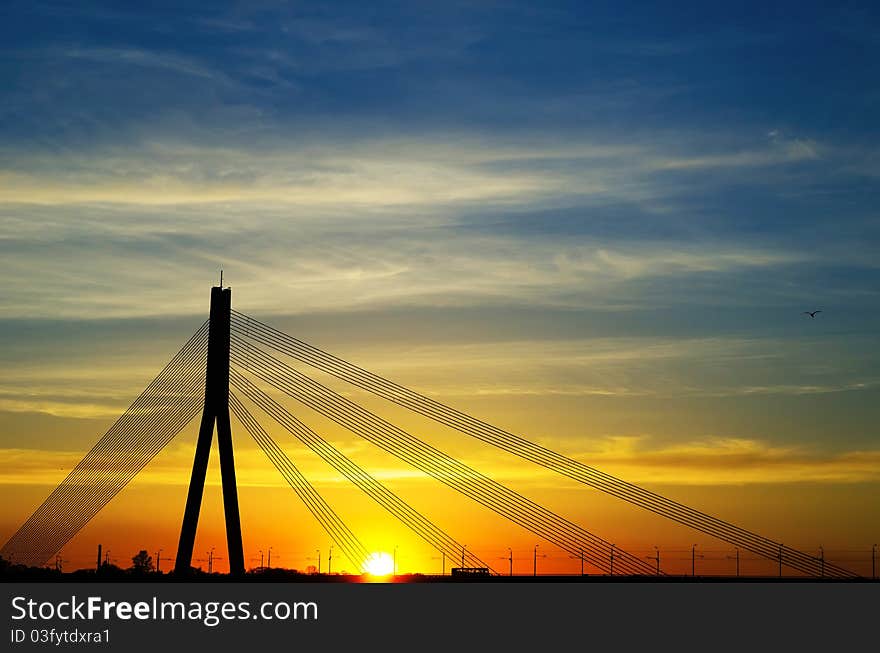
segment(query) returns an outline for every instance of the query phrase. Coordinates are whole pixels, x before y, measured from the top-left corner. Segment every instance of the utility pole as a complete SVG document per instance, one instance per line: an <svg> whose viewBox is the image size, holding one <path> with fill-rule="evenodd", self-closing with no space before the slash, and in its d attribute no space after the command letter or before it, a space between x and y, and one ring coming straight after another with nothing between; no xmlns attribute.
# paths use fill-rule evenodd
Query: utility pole
<svg viewBox="0 0 880 653"><path fill-rule="evenodd" d="M537 543L534 547L533 558L533 576L537 577L536 576L537 566L537 549L539 545Z"/></svg>
<svg viewBox="0 0 880 653"><path fill-rule="evenodd" d="M271 568L271 557L272 547L271 545L268 549L267 560L267 568ZM320 561L319 564L320 566Z"/></svg>
<svg viewBox="0 0 880 653"><path fill-rule="evenodd" d="M726 556L728 560L729 559L735 559L736 561L736 577L740 577L739 551L739 549L737 548L736 547L735 556Z"/></svg>
<svg viewBox="0 0 880 653"><path fill-rule="evenodd" d="M584 570L584 552L582 546L579 550L579 556L568 556L571 558L576 559L580 559L580 575L583 576L585 575Z"/></svg>
<svg viewBox="0 0 880 653"><path fill-rule="evenodd" d="M696 557L702 558L705 557L701 554L700 556L696 556L695 552L696 544L693 544L692 549L692 578L695 577L695 561Z"/></svg>
<svg viewBox="0 0 880 653"><path fill-rule="evenodd" d="M656 545L654 547L655 551L655 556L646 556L647 559L655 560L656 564L656 575L660 576L660 556L659 549Z"/></svg>
<svg viewBox="0 0 880 653"><path fill-rule="evenodd" d="M161 553L163 549L160 548L157 553L156 564L156 571L157 573L161 573L160 571Z"/></svg>
<svg viewBox="0 0 880 653"><path fill-rule="evenodd" d="M260 568L261 570L264 569L264 555L262 550L260 550Z"/></svg>
<svg viewBox="0 0 880 653"><path fill-rule="evenodd" d="M513 576L512 570L513 558L512 554L512 550L509 546L508 548L509 552L509 559L508 557L509 563L509 576Z"/></svg>
<svg viewBox="0 0 880 653"><path fill-rule="evenodd" d="M244 575L244 558L229 411L229 372L231 289L222 287L222 281L220 286L211 288L210 315L204 405L181 529L175 564L175 574L186 575L190 571L195 538L201 506L209 456L216 424L221 472L222 489L228 552L231 575Z"/></svg>
<svg viewBox="0 0 880 653"><path fill-rule="evenodd" d="M102 560L102 546L99 542L97 549L97 558L96 571L99 571L101 566Z"/></svg>

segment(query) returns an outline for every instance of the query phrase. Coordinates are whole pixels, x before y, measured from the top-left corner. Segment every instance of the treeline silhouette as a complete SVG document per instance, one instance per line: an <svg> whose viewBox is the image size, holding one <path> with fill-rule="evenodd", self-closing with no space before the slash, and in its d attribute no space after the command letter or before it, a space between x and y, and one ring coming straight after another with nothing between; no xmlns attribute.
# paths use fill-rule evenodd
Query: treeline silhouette
<svg viewBox="0 0 880 653"><path fill-rule="evenodd" d="M123 568L105 559L99 566L64 572L59 566L32 566L14 562L0 556L0 580L5 581L87 582L92 581L104 582L111 581L145 581L149 582L183 580L189 582L193 581L230 580L229 574L221 572L207 572L198 567L191 567L189 574L182 578L170 572L156 570L152 558L146 550L141 550L132 559L132 565ZM246 581L280 581L315 580L344 582L362 578L360 576L345 574L318 574L308 571L278 567L254 567L245 572ZM410 578L421 577L421 574L411 574L401 578Z"/></svg>

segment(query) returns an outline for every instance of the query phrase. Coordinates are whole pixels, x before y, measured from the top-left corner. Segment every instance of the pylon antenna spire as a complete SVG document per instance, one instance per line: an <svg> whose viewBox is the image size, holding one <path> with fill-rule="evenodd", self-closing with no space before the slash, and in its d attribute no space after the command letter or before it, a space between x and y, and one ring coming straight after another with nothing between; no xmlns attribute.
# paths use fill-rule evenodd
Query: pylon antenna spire
<svg viewBox="0 0 880 653"><path fill-rule="evenodd" d="M220 273L220 283L219 285L222 290L223 284L223 271L221 268Z"/></svg>

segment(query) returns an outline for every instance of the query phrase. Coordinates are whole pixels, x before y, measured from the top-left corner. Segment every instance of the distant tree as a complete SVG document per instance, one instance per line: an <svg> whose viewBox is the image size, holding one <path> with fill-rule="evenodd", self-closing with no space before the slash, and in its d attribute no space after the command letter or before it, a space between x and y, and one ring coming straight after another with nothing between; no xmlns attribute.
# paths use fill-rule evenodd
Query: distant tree
<svg viewBox="0 0 880 653"><path fill-rule="evenodd" d="M145 574L153 571L154 567L152 558L146 550L140 550L137 555L132 558L132 566L129 570L136 574Z"/></svg>

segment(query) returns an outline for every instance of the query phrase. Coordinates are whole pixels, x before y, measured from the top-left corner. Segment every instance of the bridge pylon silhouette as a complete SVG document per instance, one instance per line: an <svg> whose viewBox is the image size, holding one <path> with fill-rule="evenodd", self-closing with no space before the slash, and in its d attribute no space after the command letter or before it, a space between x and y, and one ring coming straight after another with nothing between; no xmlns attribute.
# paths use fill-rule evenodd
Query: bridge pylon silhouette
<svg viewBox="0 0 880 653"><path fill-rule="evenodd" d="M211 297L204 404L176 557L175 574L184 575L190 572L195 538L203 495L206 475L215 425L219 450L223 498L230 573L236 575L244 575L244 558L229 409L229 380L231 289L218 286L211 288Z"/></svg>

